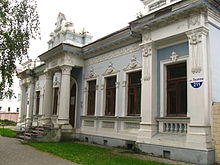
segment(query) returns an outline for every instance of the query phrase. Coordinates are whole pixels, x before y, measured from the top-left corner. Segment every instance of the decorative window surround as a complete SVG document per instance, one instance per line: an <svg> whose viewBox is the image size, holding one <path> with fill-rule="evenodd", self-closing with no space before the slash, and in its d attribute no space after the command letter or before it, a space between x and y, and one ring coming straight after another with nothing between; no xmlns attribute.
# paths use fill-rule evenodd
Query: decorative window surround
<svg viewBox="0 0 220 165"><path fill-rule="evenodd" d="M113 67L113 63L111 62L110 62L108 67L104 73L101 75L103 75L102 79L101 92L101 107L102 111L100 113L101 116L104 116L105 114L105 104L106 100L105 102L106 92L106 79L107 77L116 76L116 84L115 82L116 88L115 105L115 116L119 115L118 114L118 89L120 84L119 79L119 72L121 72Z"/></svg>
<svg viewBox="0 0 220 165"><path fill-rule="evenodd" d="M89 81L87 80L93 80L97 78L98 76L99 75L94 72L94 68L92 67L91 66L89 73L85 78L85 80Z"/></svg>
<svg viewBox="0 0 220 165"><path fill-rule="evenodd" d="M166 117L167 113L167 94L167 75L166 66L172 64L184 62L186 62L187 68L187 76L189 71L189 67L188 58L190 56L186 55L188 56L182 56L178 58L177 58L175 62L172 61L172 59L168 59L160 61L160 117ZM187 107L187 116L189 116L189 112ZM188 82L187 84L187 90L188 88ZM188 76L187 78L187 83L188 81Z"/></svg>
<svg viewBox="0 0 220 165"><path fill-rule="evenodd" d="M88 81L96 80L96 89L95 104L95 116L98 115L97 109L98 103L98 92L99 88L98 81L98 76L94 76L96 77L86 79L85 83L84 84L84 100L83 98L84 102L83 111L83 115L85 116L87 115L87 111L88 97Z"/></svg>
<svg viewBox="0 0 220 165"><path fill-rule="evenodd" d="M123 112L122 111L122 116L127 116L127 110L128 96L127 98L128 92L128 74L132 72L140 71L142 68L142 67L141 63L138 62L136 57L134 56L131 57L131 61L127 66L127 67L123 69L124 73L123 75L122 88L123 86L122 90L123 96L122 108Z"/></svg>

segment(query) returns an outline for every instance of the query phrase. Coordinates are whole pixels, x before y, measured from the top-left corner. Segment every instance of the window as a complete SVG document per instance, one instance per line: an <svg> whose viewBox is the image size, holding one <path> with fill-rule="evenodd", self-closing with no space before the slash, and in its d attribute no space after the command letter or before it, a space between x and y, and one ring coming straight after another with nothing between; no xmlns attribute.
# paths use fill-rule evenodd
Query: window
<svg viewBox="0 0 220 165"><path fill-rule="evenodd" d="M11 108L12 107L8 107L8 112L10 112Z"/></svg>
<svg viewBox="0 0 220 165"><path fill-rule="evenodd" d="M36 109L35 114L38 115L39 113L40 97L40 91L37 91L36 94Z"/></svg>
<svg viewBox="0 0 220 165"><path fill-rule="evenodd" d="M19 112L19 108L18 109L17 107L16 112Z"/></svg>
<svg viewBox="0 0 220 165"><path fill-rule="evenodd" d="M139 72L133 72L128 74L128 111L128 115L140 115L141 109L141 71L137 71Z"/></svg>
<svg viewBox="0 0 220 165"><path fill-rule="evenodd" d="M106 95L105 110L105 115L110 116L114 116L115 114L115 105L116 87L115 82L116 84L116 76L111 76L113 77L107 77L106 80Z"/></svg>
<svg viewBox="0 0 220 165"><path fill-rule="evenodd" d="M96 89L96 80L91 80L93 81L88 81L88 100L87 111L87 115L94 115L95 113L95 105Z"/></svg>
<svg viewBox="0 0 220 165"><path fill-rule="evenodd" d="M0 105L0 110L1 112L2 108Z"/></svg>
<svg viewBox="0 0 220 165"><path fill-rule="evenodd" d="M182 63L178 64L167 66L167 116L174 116L172 117L178 116L176 117L186 116L187 112L187 86L186 63Z"/></svg>
<svg viewBox="0 0 220 165"><path fill-rule="evenodd" d="M53 107L53 114L56 115L57 114L58 104L58 100L59 88L57 87L55 88L54 89L54 94Z"/></svg>

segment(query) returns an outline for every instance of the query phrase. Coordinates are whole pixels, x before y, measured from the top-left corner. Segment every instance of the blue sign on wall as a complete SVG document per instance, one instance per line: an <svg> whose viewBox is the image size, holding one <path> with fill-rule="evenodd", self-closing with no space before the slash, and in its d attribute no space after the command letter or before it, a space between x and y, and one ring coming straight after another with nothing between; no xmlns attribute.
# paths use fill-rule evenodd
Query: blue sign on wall
<svg viewBox="0 0 220 165"><path fill-rule="evenodd" d="M192 78L194 79L190 80L190 83L193 88L200 88L202 85L204 81L204 78Z"/></svg>

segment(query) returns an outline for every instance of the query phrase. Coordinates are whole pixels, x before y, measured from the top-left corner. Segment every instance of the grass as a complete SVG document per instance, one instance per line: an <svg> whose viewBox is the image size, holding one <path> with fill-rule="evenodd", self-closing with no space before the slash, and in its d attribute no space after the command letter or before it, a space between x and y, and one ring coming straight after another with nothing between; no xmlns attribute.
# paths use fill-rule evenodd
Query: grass
<svg viewBox="0 0 220 165"><path fill-rule="evenodd" d="M16 126L16 122L7 120L0 120L0 126L2 124L10 126Z"/></svg>
<svg viewBox="0 0 220 165"><path fill-rule="evenodd" d="M27 144L36 148L43 151L48 152L72 161L73 162L78 163L84 165L165 165L164 163L160 163L148 160L137 159L137 158L131 156L127 156L123 155L118 152L114 151L118 149L111 148L99 147L91 145L87 145L79 143L68 142L50 143L29 142Z"/></svg>
<svg viewBox="0 0 220 165"><path fill-rule="evenodd" d="M8 128L0 128L0 135L2 136L9 137L13 138L16 137L16 132Z"/></svg>

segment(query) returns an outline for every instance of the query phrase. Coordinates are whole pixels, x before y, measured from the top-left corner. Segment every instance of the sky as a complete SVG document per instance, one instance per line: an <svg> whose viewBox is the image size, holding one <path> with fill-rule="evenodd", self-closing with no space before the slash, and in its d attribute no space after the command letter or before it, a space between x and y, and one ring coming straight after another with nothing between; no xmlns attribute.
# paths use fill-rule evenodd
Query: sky
<svg viewBox="0 0 220 165"><path fill-rule="evenodd" d="M29 52L29 57L33 59L38 58L36 57L48 50L47 43L50 40L49 35L55 28L55 23L59 12L65 13L66 18L74 23L74 25L76 32L80 32L83 28L90 33L93 37L93 41L94 41L109 34L128 26L128 23L136 19L137 12L143 11L143 3L139 0L37 0L38 6L38 11L40 19L41 36L41 40L31 40Z"/></svg>

